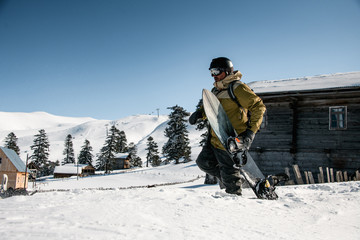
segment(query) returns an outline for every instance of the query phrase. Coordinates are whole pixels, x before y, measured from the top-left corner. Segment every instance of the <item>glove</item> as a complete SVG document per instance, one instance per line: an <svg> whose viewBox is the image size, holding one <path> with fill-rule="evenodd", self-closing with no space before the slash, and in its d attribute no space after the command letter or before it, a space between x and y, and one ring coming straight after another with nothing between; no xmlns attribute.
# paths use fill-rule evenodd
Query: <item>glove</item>
<svg viewBox="0 0 360 240"><path fill-rule="evenodd" d="M245 149L248 150L249 150L252 143L255 137L255 133L249 129L247 129L247 130L240 134L239 135L237 138L242 138L243 144Z"/></svg>
<svg viewBox="0 0 360 240"><path fill-rule="evenodd" d="M202 118L202 112L198 110L194 112L194 114L193 112L189 118L189 123L192 125L196 124L198 119Z"/></svg>
<svg viewBox="0 0 360 240"><path fill-rule="evenodd" d="M227 140L227 144L230 152L233 153L237 153L235 152L249 150L255 136L255 133L250 130L251 129L247 129L247 130L243 132L236 137L235 138L231 137Z"/></svg>

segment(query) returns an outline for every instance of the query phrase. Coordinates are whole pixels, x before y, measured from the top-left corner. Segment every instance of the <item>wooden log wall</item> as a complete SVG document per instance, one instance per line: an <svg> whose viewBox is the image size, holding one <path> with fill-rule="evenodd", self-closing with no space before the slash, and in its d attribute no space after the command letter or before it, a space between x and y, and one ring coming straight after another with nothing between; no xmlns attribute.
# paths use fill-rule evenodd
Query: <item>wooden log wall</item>
<svg viewBox="0 0 360 240"><path fill-rule="evenodd" d="M325 178L326 174L319 172L319 166L329 166L334 172L334 178L336 178L336 172L341 171L353 174L360 166L360 117L360 88L355 89L343 89L315 92L277 94L277 95L266 94L264 95L258 94L263 100L267 108L267 125L265 129L261 129L257 134L250 150L251 154L261 169L265 174L275 174L284 171L283 168L292 168L292 165L297 165L301 168L311 172L321 174L312 174L316 182ZM334 106L347 106L347 129L343 130L329 130L329 107ZM341 179L340 174L337 178Z"/></svg>

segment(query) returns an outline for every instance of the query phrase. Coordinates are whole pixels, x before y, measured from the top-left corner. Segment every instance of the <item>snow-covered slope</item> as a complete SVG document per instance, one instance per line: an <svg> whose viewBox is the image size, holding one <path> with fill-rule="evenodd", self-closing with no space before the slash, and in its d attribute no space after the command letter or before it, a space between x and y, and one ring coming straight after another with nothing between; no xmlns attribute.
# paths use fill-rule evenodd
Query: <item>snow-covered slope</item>
<svg viewBox="0 0 360 240"><path fill-rule="evenodd" d="M108 129L114 124L120 130L124 131L127 137L128 143L133 142L138 145L138 154L145 162L147 138L151 135L157 143L160 151L162 146L167 140L164 135L164 131L167 125L168 116L138 115L126 117L115 121L107 120L98 120L90 118L72 118L56 116L46 113L41 112L29 113L14 113L0 112L0 145L3 145L3 141L10 132L14 132L18 138L18 142L21 152L20 157L25 160L27 154L32 155L30 147L33 143L34 135L38 133L40 129L44 129L48 136L50 144L50 161L57 161L61 162L64 157L63 154L65 139L68 134L72 134L75 154L78 155L84 143L85 139L89 140L92 147L94 156L100 152L101 147L104 145ZM198 147L200 132L195 130L193 126L189 126L189 134L191 143L194 147L194 154L199 150Z"/></svg>
<svg viewBox="0 0 360 240"><path fill-rule="evenodd" d="M22 130L23 131L28 130L39 129L62 128L74 125L75 124L79 124L94 120L96 119L86 117L82 118L69 117L57 116L44 112L34 112L30 113L14 112L0 112L0 132L9 130L16 131Z"/></svg>

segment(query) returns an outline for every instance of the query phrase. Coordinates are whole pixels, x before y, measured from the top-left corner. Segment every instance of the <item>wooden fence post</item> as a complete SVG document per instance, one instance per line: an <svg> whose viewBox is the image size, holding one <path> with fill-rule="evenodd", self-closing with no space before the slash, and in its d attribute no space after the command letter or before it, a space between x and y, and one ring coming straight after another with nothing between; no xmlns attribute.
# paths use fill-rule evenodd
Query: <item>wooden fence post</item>
<svg viewBox="0 0 360 240"><path fill-rule="evenodd" d="M308 171L308 175L310 184L315 184L315 183L312 172Z"/></svg>
<svg viewBox="0 0 360 240"><path fill-rule="evenodd" d="M337 171L336 174L336 181L339 182L343 182L342 172L341 171Z"/></svg>
<svg viewBox="0 0 360 240"><path fill-rule="evenodd" d="M306 184L309 184L308 172L306 171L304 171L305 179Z"/></svg>
<svg viewBox="0 0 360 240"><path fill-rule="evenodd" d="M322 167L319 167L320 173L320 177L319 182L321 183L325 183L323 169Z"/></svg>
<svg viewBox="0 0 360 240"><path fill-rule="evenodd" d="M348 175L346 170L344 173L344 181L348 181Z"/></svg>
<svg viewBox="0 0 360 240"><path fill-rule="evenodd" d="M331 182L330 179L329 167L326 167L327 175L327 182L330 183Z"/></svg>
<svg viewBox="0 0 360 240"><path fill-rule="evenodd" d="M300 169L299 169L298 165L293 165L293 169L295 174L295 177L297 184L304 184L303 179L302 180Z"/></svg>
<svg viewBox="0 0 360 240"><path fill-rule="evenodd" d="M285 185L294 185L295 184L294 180L291 179L290 170L288 167L285 167L285 173L288 175L289 179L286 183L285 181Z"/></svg>
<svg viewBox="0 0 360 240"><path fill-rule="evenodd" d="M330 168L330 176L331 182L334 182L334 175L333 168Z"/></svg>

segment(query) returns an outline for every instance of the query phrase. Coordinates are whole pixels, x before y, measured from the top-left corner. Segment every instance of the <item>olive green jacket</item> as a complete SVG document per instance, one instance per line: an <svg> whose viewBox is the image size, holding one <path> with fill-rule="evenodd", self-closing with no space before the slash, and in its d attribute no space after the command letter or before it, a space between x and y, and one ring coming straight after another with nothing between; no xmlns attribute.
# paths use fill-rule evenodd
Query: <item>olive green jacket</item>
<svg viewBox="0 0 360 240"><path fill-rule="evenodd" d="M263 119L263 116L266 110L266 108L261 99L245 84L240 81L242 75L238 70L233 74L228 76L221 81L214 83L215 88L211 91L216 95L223 107L228 116L229 119L235 129L237 134L244 132L248 127L247 125L248 119L247 113L250 109L251 115L251 119L249 129L256 133L259 129ZM240 109L236 102L232 100L228 93L227 89L229 85L232 81L236 81L233 87L234 94L242 107ZM212 129L211 131L211 143L214 147L225 150L224 148L219 140L216 136Z"/></svg>

